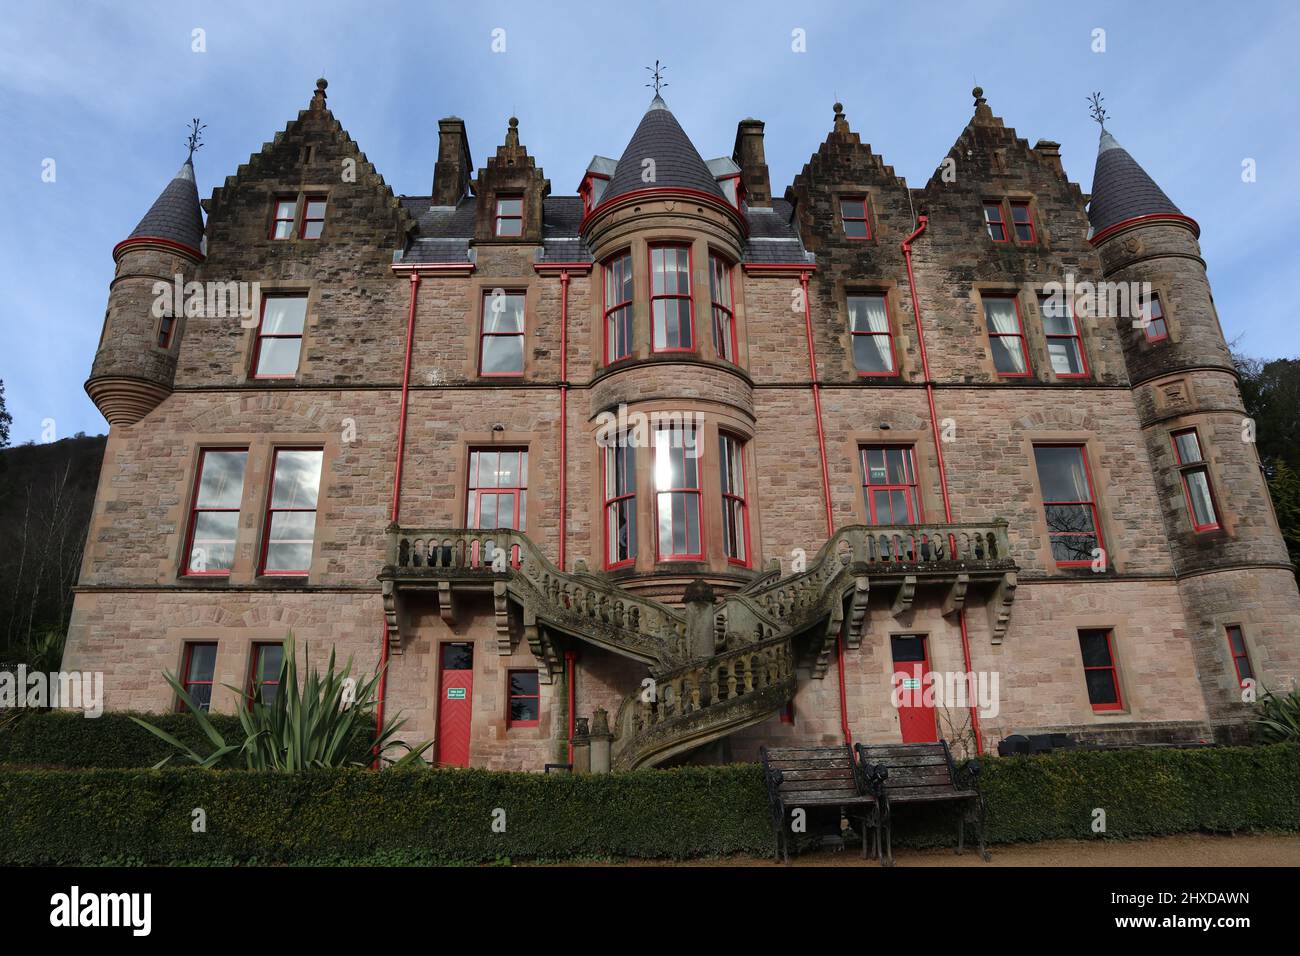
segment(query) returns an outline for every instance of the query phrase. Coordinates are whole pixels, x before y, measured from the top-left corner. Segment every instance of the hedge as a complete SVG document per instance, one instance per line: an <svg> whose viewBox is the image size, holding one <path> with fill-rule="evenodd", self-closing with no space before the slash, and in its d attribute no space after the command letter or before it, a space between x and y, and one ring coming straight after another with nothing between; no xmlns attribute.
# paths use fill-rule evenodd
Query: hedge
<svg viewBox="0 0 1300 956"><path fill-rule="evenodd" d="M153 767L176 750L134 722L128 712L109 711L94 719L69 711L18 711L0 714L0 765L15 764L32 767L99 768L140 768ZM178 738L203 755L213 749L191 715L175 713L135 713L141 718ZM230 742L244 737L237 716L229 714L209 714L210 723ZM371 742L362 738L356 742L356 759L365 760ZM180 767L183 758L177 755L170 761Z"/></svg>
<svg viewBox="0 0 1300 956"><path fill-rule="evenodd" d="M603 776L548 775L477 770L344 770L283 774L189 769L135 770L116 769L58 770L0 768L0 864L206 863L385 864L477 863L507 860L687 857L771 853L772 840L760 770L751 765L653 770ZM1191 831L1300 830L1300 745L1270 747L1058 753L1036 757L988 758L982 775L990 809L990 842L1099 837L1091 829L1094 807L1106 810L1106 838L1132 838ZM896 843L906 846L953 840L950 826L935 830L908 806L895 812ZM192 832L193 809L206 812L207 833ZM496 810L504 811L505 832L493 831Z"/></svg>

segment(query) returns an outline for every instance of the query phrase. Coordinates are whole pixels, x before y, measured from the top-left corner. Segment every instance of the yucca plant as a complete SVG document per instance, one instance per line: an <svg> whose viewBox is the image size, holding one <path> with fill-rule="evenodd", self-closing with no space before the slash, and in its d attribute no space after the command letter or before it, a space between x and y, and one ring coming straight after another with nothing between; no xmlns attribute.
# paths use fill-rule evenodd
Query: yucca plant
<svg viewBox="0 0 1300 956"><path fill-rule="evenodd" d="M286 638L279 676L278 692L270 704L264 701L260 685L256 686L250 702L246 690L225 684L240 697L238 712L244 740L228 743L174 675L166 672L164 676L215 749L203 756L171 735L139 718L130 718L178 750L187 760L206 768L233 764L241 757L248 769L286 771L347 766L364 766L368 762L357 758L357 742L373 733L376 690L385 665L365 680L351 678L352 658L341 671L336 670L336 656L333 648L323 677L311 668L308 648L304 648L305 679L300 691L294 639L291 633ZM381 756L394 747L406 753L386 766L412 766L432 745L432 740L414 747L394 738L406 720L393 717L386 720L374 742L374 752Z"/></svg>
<svg viewBox="0 0 1300 956"><path fill-rule="evenodd" d="M1279 695L1267 690L1258 703L1260 714L1255 720L1259 740L1263 743L1300 742L1300 687L1287 694Z"/></svg>

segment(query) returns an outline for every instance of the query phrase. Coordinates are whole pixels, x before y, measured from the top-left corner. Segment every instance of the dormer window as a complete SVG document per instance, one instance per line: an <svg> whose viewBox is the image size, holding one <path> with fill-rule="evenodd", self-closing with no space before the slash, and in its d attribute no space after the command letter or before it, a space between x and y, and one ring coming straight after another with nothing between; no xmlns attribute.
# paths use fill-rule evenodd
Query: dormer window
<svg viewBox="0 0 1300 956"><path fill-rule="evenodd" d="M518 237L522 235L523 213L523 196L501 196L497 197L494 234L499 237Z"/></svg>
<svg viewBox="0 0 1300 956"><path fill-rule="evenodd" d="M584 215L592 210L599 204L604 192L609 184L609 178L605 175L588 172L579 188L579 193L583 202Z"/></svg>
<svg viewBox="0 0 1300 956"><path fill-rule="evenodd" d="M740 175L719 178L718 183L727 199L728 203L732 206L738 209L740 208L741 194L741 190Z"/></svg>

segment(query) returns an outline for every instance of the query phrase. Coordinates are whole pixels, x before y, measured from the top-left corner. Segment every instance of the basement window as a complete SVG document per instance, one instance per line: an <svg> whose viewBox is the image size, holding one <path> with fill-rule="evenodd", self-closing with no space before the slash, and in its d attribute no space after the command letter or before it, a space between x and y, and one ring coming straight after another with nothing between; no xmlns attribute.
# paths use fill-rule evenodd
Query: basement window
<svg viewBox="0 0 1300 956"><path fill-rule="evenodd" d="M253 649L247 696L250 711L256 701L269 706L273 705L279 693L281 671L284 660L284 649L281 643L255 643Z"/></svg>
<svg viewBox="0 0 1300 956"><path fill-rule="evenodd" d="M1090 703L1094 711L1111 711L1123 709L1122 699L1115 661L1113 631L1108 629L1079 630L1079 636L1086 687Z"/></svg>
<svg viewBox="0 0 1300 956"><path fill-rule="evenodd" d="M508 675L509 687L509 711L507 726L511 728L537 727L539 723L540 709L539 678L537 670L511 670Z"/></svg>
<svg viewBox="0 0 1300 956"><path fill-rule="evenodd" d="M1254 681L1253 669L1244 640L1244 635L1240 626L1236 625L1227 625L1226 630L1230 652L1234 665L1239 685L1245 687L1247 681Z"/></svg>
<svg viewBox="0 0 1300 956"><path fill-rule="evenodd" d="M217 647L217 643L186 643L182 670L182 687L200 711L210 711ZM183 712L187 709L183 701L178 701L178 711Z"/></svg>

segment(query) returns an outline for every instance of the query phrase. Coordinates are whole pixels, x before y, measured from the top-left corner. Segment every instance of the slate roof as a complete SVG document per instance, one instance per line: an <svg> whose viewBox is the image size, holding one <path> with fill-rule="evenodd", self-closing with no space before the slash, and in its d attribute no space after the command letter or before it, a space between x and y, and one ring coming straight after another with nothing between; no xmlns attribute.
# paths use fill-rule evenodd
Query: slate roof
<svg viewBox="0 0 1300 956"><path fill-rule="evenodd" d="M1088 216L1094 235L1114 225L1136 217L1158 214L1182 215L1179 209L1111 134L1102 129L1088 209Z"/></svg>
<svg viewBox="0 0 1300 956"><path fill-rule="evenodd" d="M623 154L602 198L602 204L613 198L649 186L642 179L644 159L654 159L655 186L693 189L713 195L725 201L725 196L708 167L661 97L656 96L642 119Z"/></svg>
<svg viewBox="0 0 1300 956"><path fill-rule="evenodd" d="M743 254L743 262L761 264L814 263L815 257L805 249L793 220L793 205L784 199L773 199L771 208L746 207L745 212L748 228L748 237Z"/></svg>
<svg viewBox="0 0 1300 956"><path fill-rule="evenodd" d="M197 250L201 248L204 226L192 162L188 158L127 238L151 238L168 240Z"/></svg>

